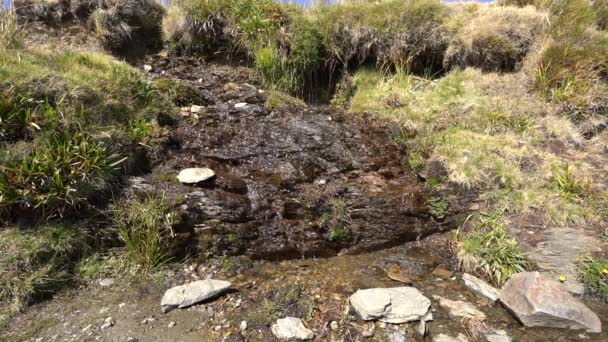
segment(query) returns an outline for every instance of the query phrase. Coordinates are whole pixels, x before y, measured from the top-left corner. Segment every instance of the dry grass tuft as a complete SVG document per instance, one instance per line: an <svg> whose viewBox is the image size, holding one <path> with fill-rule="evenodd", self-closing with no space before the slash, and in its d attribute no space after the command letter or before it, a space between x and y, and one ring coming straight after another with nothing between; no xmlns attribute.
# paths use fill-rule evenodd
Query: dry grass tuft
<svg viewBox="0 0 608 342"><path fill-rule="evenodd" d="M457 67L478 67L485 71L514 71L520 68L522 61L543 30L544 22L544 14L531 7L522 8L508 7L483 7L474 15L472 19L462 26L450 43L444 61L444 65L448 70Z"/></svg>

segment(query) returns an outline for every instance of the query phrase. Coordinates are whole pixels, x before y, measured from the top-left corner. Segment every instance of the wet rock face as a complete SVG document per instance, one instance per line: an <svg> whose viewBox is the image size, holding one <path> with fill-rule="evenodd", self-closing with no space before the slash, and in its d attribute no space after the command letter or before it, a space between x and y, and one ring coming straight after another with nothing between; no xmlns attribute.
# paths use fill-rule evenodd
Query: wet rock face
<svg viewBox="0 0 608 342"><path fill-rule="evenodd" d="M393 141L386 127L378 127L363 119L356 119L323 107L273 112L264 107L264 94L255 87L247 71L234 67L205 64L199 60L194 62L160 59L166 62L148 61L161 76L180 78L206 97L196 102L208 104L197 120L183 119L171 138L174 147L166 151L168 157L158 162L156 169L173 175L186 168L209 168L215 171L216 178L194 186L175 184L170 185L172 195L185 197L188 216L202 242L201 249L213 254L246 254L254 258L278 259L336 255L339 251L360 252L388 247L454 227L453 214L459 212L459 203L450 203L448 219L438 220L432 217L426 202L432 195L423 190L424 183L407 167L407 156ZM188 107L198 103L184 103Z"/></svg>
<svg viewBox="0 0 608 342"><path fill-rule="evenodd" d="M512 276L503 287L500 297L501 302L526 326L532 327L536 326L575 329L583 329L593 333L601 333L601 322L597 315L579 301L566 292L560 289L559 283L542 277L538 272L524 272Z"/></svg>

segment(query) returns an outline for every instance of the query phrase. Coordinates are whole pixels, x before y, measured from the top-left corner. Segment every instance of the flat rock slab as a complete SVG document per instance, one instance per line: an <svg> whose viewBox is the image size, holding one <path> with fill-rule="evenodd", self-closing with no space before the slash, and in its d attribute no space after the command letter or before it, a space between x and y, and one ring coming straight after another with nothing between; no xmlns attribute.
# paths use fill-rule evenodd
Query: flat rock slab
<svg viewBox="0 0 608 342"><path fill-rule="evenodd" d="M584 329L591 333L601 333L601 322L597 315L582 303L560 288L560 284L544 277L539 272L524 272L512 276L503 287L500 297L501 302L526 326L531 327L538 326L547 327L577 329Z"/></svg>
<svg viewBox="0 0 608 342"><path fill-rule="evenodd" d="M175 308L184 308L219 295L225 292L230 288L231 284L230 282L220 280L209 279L205 280L201 280L179 286L174 287L166 291L161 301L161 311L165 313Z"/></svg>
<svg viewBox="0 0 608 342"><path fill-rule="evenodd" d="M396 324L419 320L425 317L429 310L431 301L415 288L411 287L398 287L394 288L377 288L360 290L351 296L349 300L351 305L363 320L379 320L384 322Z"/></svg>
<svg viewBox="0 0 608 342"><path fill-rule="evenodd" d="M498 300L500 295L500 291L489 284L483 280L476 277L472 275L465 273L462 278L466 287L477 293L479 295L485 298L492 303L494 303Z"/></svg>
<svg viewBox="0 0 608 342"><path fill-rule="evenodd" d="M472 304L464 301L455 301L440 297L439 298L439 302L440 306L446 308L449 312L451 316L458 317L480 319L485 319L486 315Z"/></svg>
<svg viewBox="0 0 608 342"><path fill-rule="evenodd" d="M215 172L208 168L188 168L180 171L177 177L181 183L190 184L194 184L205 181L215 176Z"/></svg>
<svg viewBox="0 0 608 342"><path fill-rule="evenodd" d="M271 330L275 337L281 340L309 340L314 338L314 334L311 330L306 328L303 323L299 318L291 317L287 317L283 319L278 319L276 323L272 325Z"/></svg>

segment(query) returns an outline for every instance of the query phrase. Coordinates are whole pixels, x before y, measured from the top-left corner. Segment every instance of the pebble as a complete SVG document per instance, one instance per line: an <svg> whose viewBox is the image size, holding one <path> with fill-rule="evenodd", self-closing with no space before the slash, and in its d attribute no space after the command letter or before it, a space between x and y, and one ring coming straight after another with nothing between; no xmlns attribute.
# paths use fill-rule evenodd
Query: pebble
<svg viewBox="0 0 608 342"><path fill-rule="evenodd" d="M241 331L245 331L246 330L248 325L247 321L241 321L241 322L239 327Z"/></svg>
<svg viewBox="0 0 608 342"><path fill-rule="evenodd" d="M104 330L113 326L114 325L114 321L113 321L112 317L107 317L104 321L104 323L100 326L100 330Z"/></svg>
<svg viewBox="0 0 608 342"><path fill-rule="evenodd" d="M146 318L141 321L142 325L143 324L153 323L155 320L155 318L151 317L147 318Z"/></svg>
<svg viewBox="0 0 608 342"><path fill-rule="evenodd" d="M82 329L82 331L83 333L88 331L88 330L92 328L92 325L90 324L88 325Z"/></svg>
<svg viewBox="0 0 608 342"><path fill-rule="evenodd" d="M144 63L143 68L146 72L151 72L153 68L151 65L145 64Z"/></svg>
<svg viewBox="0 0 608 342"><path fill-rule="evenodd" d="M99 281L99 285L103 287L109 287L114 285L115 283L114 279L112 278L104 278L100 280Z"/></svg>
<svg viewBox="0 0 608 342"><path fill-rule="evenodd" d="M168 325L168 328L171 328L175 326L176 324L176 322L175 321L171 321Z"/></svg>
<svg viewBox="0 0 608 342"><path fill-rule="evenodd" d="M139 340L137 338L133 337L127 337L127 342L139 342Z"/></svg>
<svg viewBox="0 0 608 342"><path fill-rule="evenodd" d="M337 321L332 321L330 324L330 328L335 331L339 329L339 325Z"/></svg>
<svg viewBox="0 0 608 342"><path fill-rule="evenodd" d="M388 328L387 327L387 323L385 322L380 322L379 324L379 328L384 329Z"/></svg>
<svg viewBox="0 0 608 342"><path fill-rule="evenodd" d="M122 303L118 304L119 309L120 308L124 308L122 307L126 306L126 303Z"/></svg>
<svg viewBox="0 0 608 342"><path fill-rule="evenodd" d="M234 106L234 108L244 108L248 106L248 104L243 102L244 103L236 103Z"/></svg>
<svg viewBox="0 0 608 342"><path fill-rule="evenodd" d="M375 332L375 324L372 322L369 327L369 328L362 332L362 336L365 337L370 337L374 336Z"/></svg>

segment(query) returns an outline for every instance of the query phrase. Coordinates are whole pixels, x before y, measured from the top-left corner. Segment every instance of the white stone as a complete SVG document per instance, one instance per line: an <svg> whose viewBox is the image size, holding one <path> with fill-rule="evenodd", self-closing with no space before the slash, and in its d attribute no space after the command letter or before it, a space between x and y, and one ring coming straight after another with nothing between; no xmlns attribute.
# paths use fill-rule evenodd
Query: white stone
<svg viewBox="0 0 608 342"><path fill-rule="evenodd" d="M104 278L100 280L99 281L99 285L103 287L108 287L113 286L115 282L113 278Z"/></svg>
<svg viewBox="0 0 608 342"><path fill-rule="evenodd" d="M146 72L151 72L153 68L151 65L145 64L144 63L143 68Z"/></svg>
<svg viewBox="0 0 608 342"><path fill-rule="evenodd" d="M439 305L449 310L451 316L467 318L485 319L485 314L479 310L473 305L470 303L462 301L454 301L444 298L439 297Z"/></svg>
<svg viewBox="0 0 608 342"><path fill-rule="evenodd" d="M305 327L302 322L299 318L291 317L285 317L287 318L277 320L276 324L273 324L271 328L272 333L279 339L284 340L296 339L297 340L308 340L314 338L314 333L310 330Z"/></svg>
<svg viewBox="0 0 608 342"><path fill-rule="evenodd" d="M245 320L241 321L240 325L239 327L241 331L243 331L247 330L248 325L247 321L243 321Z"/></svg>
<svg viewBox="0 0 608 342"><path fill-rule="evenodd" d="M236 103L234 106L234 108L238 108L237 109L241 108L245 108L249 105L246 103Z"/></svg>
<svg viewBox="0 0 608 342"><path fill-rule="evenodd" d="M202 182L211 178L215 176L215 172L208 168L188 168L180 171L177 177L181 183L192 184Z"/></svg>
<svg viewBox="0 0 608 342"><path fill-rule="evenodd" d="M466 287L470 289L483 297L487 299L492 303L496 302L499 299L500 291L489 284L483 280L476 277L472 275L465 273L462 278Z"/></svg>
<svg viewBox="0 0 608 342"><path fill-rule="evenodd" d="M402 323L419 320L427 314L431 303L429 299L423 295L416 288L410 287L396 287L394 288L377 288L360 290L351 296L349 300L351 305L363 320L378 320L389 323Z"/></svg>
<svg viewBox="0 0 608 342"><path fill-rule="evenodd" d="M393 333L389 335L389 342L406 342L406 338L402 333L397 331L398 332L393 332Z"/></svg>
<svg viewBox="0 0 608 342"><path fill-rule="evenodd" d="M335 331L337 331L339 328L339 323L336 321L332 321L330 324L330 328Z"/></svg>
<svg viewBox="0 0 608 342"><path fill-rule="evenodd" d="M190 108L190 112L197 114L203 114L205 111L206 110L204 106L194 105L193 104Z"/></svg>
<svg viewBox="0 0 608 342"><path fill-rule="evenodd" d="M172 321L168 324L168 328L174 328L172 327L176 326L176 322L174 321Z"/></svg>
<svg viewBox="0 0 608 342"><path fill-rule="evenodd" d="M183 285L174 287L166 291L161 301L161 310L165 313L175 308L184 308L208 299L212 298L225 292L231 286L230 282L220 280L209 279L205 280L199 280Z"/></svg>

